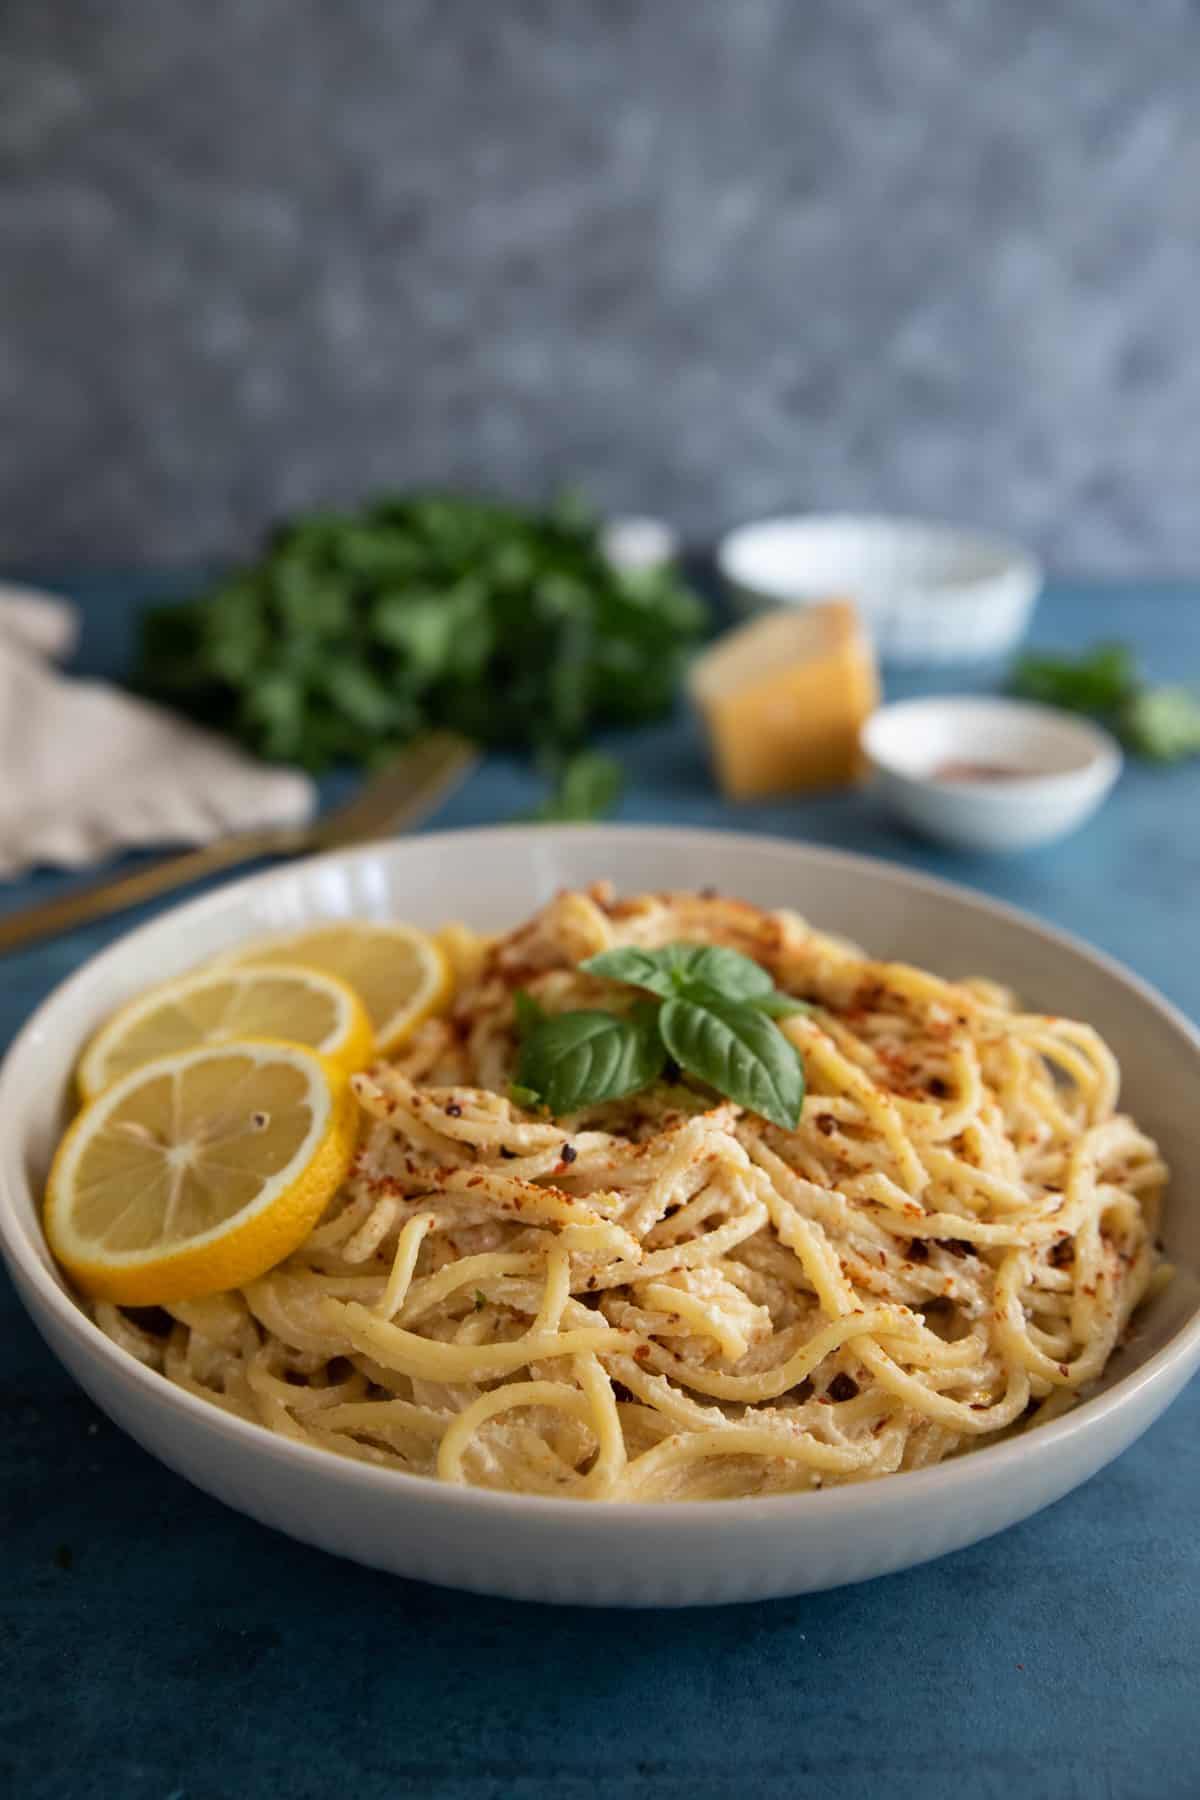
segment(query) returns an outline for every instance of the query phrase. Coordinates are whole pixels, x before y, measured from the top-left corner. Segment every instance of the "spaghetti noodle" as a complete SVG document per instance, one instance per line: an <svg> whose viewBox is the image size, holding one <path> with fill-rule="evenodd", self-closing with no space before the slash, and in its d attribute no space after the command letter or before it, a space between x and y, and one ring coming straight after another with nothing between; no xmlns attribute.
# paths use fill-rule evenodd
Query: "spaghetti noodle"
<svg viewBox="0 0 1200 1800"><path fill-rule="evenodd" d="M919 1468L1064 1411L1100 1375L1150 1286L1165 1278L1152 1238L1165 1168L1155 1146L1117 1106L1118 1064L1089 1025L1017 1010L1011 995L987 981L950 982L906 965L876 962L789 914L687 893L616 899L604 884L562 895L510 936L487 943L455 930L459 993L449 1015L424 1024L399 1059L356 1078L366 1129L352 1178L298 1253L245 1289L172 1306L150 1321L99 1303L94 1316L110 1335L182 1387L289 1437L394 1469L509 1490L595 1499L697 1499L805 1489ZM759 962L783 991L813 1004L780 1024L803 1058L808 1088L798 1129L788 1132L682 1079L554 1121L508 1098L517 1055L513 992L523 987L550 1013L603 1003L612 988L576 965L603 949L682 942L726 944Z"/></svg>

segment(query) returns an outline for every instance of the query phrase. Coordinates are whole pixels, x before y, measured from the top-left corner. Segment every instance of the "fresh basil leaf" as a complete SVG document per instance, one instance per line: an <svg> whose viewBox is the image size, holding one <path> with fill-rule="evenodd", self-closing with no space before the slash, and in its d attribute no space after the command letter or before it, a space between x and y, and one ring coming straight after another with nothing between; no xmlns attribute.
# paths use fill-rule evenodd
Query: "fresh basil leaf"
<svg viewBox="0 0 1200 1800"><path fill-rule="evenodd" d="M676 989L701 987L715 991L718 995L731 1000L752 999L770 994L773 990L773 982L769 973L753 960L732 949L723 946L706 944L694 946L678 945L669 948L681 953L677 964Z"/></svg>
<svg viewBox="0 0 1200 1800"><path fill-rule="evenodd" d="M619 1098L647 1087L661 1072L667 1060L653 1018L641 1014L627 1018L600 1010L559 1014L543 1021L523 1043L517 1075L519 1085L535 1090L554 1115L564 1115L586 1105Z"/></svg>
<svg viewBox="0 0 1200 1800"><path fill-rule="evenodd" d="M701 1000L709 994L729 1000L756 1000L774 993L770 973L749 958L727 947L705 944L676 943L654 950L629 947L598 954L580 965L587 972L647 989L663 998L686 994Z"/></svg>
<svg viewBox="0 0 1200 1800"><path fill-rule="evenodd" d="M535 998L524 989L517 989L513 996L514 1012L518 1035L523 1039L530 1035L548 1016L545 1010Z"/></svg>
<svg viewBox="0 0 1200 1800"><path fill-rule="evenodd" d="M688 946L671 946L658 950L647 950L634 947L625 947L597 954L579 965L584 972L618 982L643 988L663 998L670 997L678 991L676 975L680 966L681 954L692 948Z"/></svg>
<svg viewBox="0 0 1200 1800"><path fill-rule="evenodd" d="M703 1005L685 998L667 1000L659 1015L659 1031L668 1051L681 1068L752 1111L785 1129L794 1129L799 1121L804 1092L804 1073L799 1054L770 1018L750 1004L713 998Z"/></svg>
<svg viewBox="0 0 1200 1800"><path fill-rule="evenodd" d="M753 997L747 1002L757 1010L772 1018L784 1018L811 1011L811 1004L775 990L767 994Z"/></svg>

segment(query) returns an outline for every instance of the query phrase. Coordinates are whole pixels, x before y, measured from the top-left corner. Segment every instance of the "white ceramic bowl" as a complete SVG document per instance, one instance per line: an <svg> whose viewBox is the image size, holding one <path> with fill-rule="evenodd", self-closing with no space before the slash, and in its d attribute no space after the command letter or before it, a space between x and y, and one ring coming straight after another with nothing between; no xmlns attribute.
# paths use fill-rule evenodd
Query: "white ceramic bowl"
<svg viewBox="0 0 1200 1800"><path fill-rule="evenodd" d="M717 546L717 565L739 607L750 614L772 606L843 597L854 601L882 659L907 664L984 660L1008 654L1024 635L1043 580L1041 565L1028 551L1005 540L931 522L860 515L793 515L757 521L730 531Z"/></svg>
<svg viewBox="0 0 1200 1800"><path fill-rule="evenodd" d="M766 905L788 904L887 956L905 956L954 976L979 969L1020 987L1047 1007L1091 1018L1123 1058L1128 1105L1161 1142L1175 1172L1165 1229L1169 1252L1186 1269L1200 1268L1200 1141L1191 1127L1200 1085L1200 1037L1162 1000L1107 959L1007 908L879 862L735 834L610 827L532 827L422 837L311 860L236 884L164 915L87 964L45 1002L13 1045L0 1077L0 1242L19 1293L50 1346L99 1405L152 1453L209 1493L292 1536L384 1570L482 1592L553 1602L661 1606L740 1601L817 1590L899 1569L979 1540L1056 1500L1128 1446L1168 1404L1200 1361L1200 1284L1182 1273L1147 1312L1137 1338L1116 1356L1100 1393L1059 1422L936 1468L821 1493L706 1504L593 1504L451 1487L328 1455L229 1416L143 1367L94 1328L68 1297L45 1248L38 1220L38 1191L67 1108L69 1074L83 1039L114 1006L144 986L257 933L296 926L318 917L398 916L430 924L456 915L485 928L514 922L561 887L610 876L624 890L709 884Z"/></svg>
<svg viewBox="0 0 1200 1800"><path fill-rule="evenodd" d="M1076 715L1035 704L993 697L968 695L908 701L881 708L866 722L861 734L862 747L884 798L897 817L924 834L957 847L996 853L1024 850L1058 839L1081 826L1100 806L1120 774L1123 758L1112 735ZM1011 771L1006 778L967 777L971 768ZM938 773L956 769L954 780Z"/></svg>

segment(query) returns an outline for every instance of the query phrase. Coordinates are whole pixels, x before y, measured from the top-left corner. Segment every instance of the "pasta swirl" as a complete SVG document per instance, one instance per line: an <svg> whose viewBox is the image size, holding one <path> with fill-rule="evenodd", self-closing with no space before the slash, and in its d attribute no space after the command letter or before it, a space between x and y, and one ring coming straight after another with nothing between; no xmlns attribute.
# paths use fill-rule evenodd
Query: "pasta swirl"
<svg viewBox="0 0 1200 1800"><path fill-rule="evenodd" d="M790 914L688 893L617 899L604 884L560 896L520 928L488 944L456 931L464 977L449 1015L424 1023L396 1061L356 1078L364 1134L352 1177L298 1253L245 1289L171 1307L150 1321L98 1304L96 1320L117 1342L187 1389L303 1443L449 1482L590 1499L700 1499L800 1490L922 1467L1060 1412L1100 1376L1149 1288L1168 1277L1153 1246L1157 1206L1167 1172L1155 1146L1117 1106L1119 1069L1090 1026L1018 1010L1011 996L988 981L952 982L901 964L875 961ZM683 942L727 945L763 965L780 990L812 1004L781 1024L803 1057L808 1087L798 1128L788 1132L671 1075L643 1093L552 1121L508 1098L517 1052L513 992L525 988L548 1013L604 1004L613 991L577 965L602 949Z"/></svg>

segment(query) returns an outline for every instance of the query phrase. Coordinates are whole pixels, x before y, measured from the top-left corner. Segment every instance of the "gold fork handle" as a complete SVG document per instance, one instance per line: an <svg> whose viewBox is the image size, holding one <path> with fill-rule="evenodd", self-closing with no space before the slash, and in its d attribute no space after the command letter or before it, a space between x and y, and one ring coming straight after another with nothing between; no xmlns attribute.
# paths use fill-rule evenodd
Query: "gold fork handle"
<svg viewBox="0 0 1200 1800"><path fill-rule="evenodd" d="M262 856L295 854L311 846L312 834L308 827L278 827L227 837L192 850L156 861L147 867L101 881L65 895L0 917L0 954L36 940L99 919L193 883L209 875Z"/></svg>

